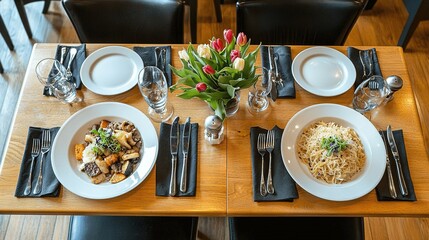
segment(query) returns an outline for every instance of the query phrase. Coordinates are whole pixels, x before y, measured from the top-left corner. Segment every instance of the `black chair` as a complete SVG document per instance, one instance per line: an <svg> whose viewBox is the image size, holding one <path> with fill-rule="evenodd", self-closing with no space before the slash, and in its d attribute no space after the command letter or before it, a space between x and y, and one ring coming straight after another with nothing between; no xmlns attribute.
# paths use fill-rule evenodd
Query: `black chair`
<svg viewBox="0 0 429 240"><path fill-rule="evenodd" d="M139 240L143 239L148 240L155 239L153 240L166 239L189 240L196 239L198 221L198 217L151 217L129 216L125 217L121 216L71 216L69 227L68 240L91 240L95 239L110 240L117 240L121 239L132 240Z"/></svg>
<svg viewBox="0 0 429 240"><path fill-rule="evenodd" d="M12 51L14 50L14 46L11 39L9 34L6 28L6 26L0 14L0 32L4 39L9 49Z"/></svg>
<svg viewBox="0 0 429 240"><path fill-rule="evenodd" d="M271 240L276 239L309 240L307 239L328 240L364 240L364 227L363 218L359 217L232 217L227 220L229 220L229 226L230 240L237 240L269 239Z"/></svg>
<svg viewBox="0 0 429 240"><path fill-rule="evenodd" d="M352 28L365 7L367 0L321 0L317 1L313 0L252 0L250 1L239 1L236 6L237 10L237 32L243 32L252 39L253 44L282 44L305 45L343 45Z"/></svg>
<svg viewBox="0 0 429 240"><path fill-rule="evenodd" d="M183 27L184 3L179 0L166 0L162 1L154 0L62 0L62 4L76 31L81 43L183 43Z"/></svg>
<svg viewBox="0 0 429 240"><path fill-rule="evenodd" d="M46 14L49 8L51 0L15 0L15 4L16 6L22 22L24 26L26 32L29 38L32 38L32 34L28 19L24 5L26 5L26 4L38 1L44 1L44 6L42 12L44 14Z"/></svg>
<svg viewBox="0 0 429 240"><path fill-rule="evenodd" d="M4 73L4 69L2 64L0 60L0 73Z"/></svg>
<svg viewBox="0 0 429 240"><path fill-rule="evenodd" d="M404 3L406 7L409 14L409 16L405 25L402 32L397 45L402 47L405 49L412 35L421 21L425 20L429 20L429 0L404 0Z"/></svg>

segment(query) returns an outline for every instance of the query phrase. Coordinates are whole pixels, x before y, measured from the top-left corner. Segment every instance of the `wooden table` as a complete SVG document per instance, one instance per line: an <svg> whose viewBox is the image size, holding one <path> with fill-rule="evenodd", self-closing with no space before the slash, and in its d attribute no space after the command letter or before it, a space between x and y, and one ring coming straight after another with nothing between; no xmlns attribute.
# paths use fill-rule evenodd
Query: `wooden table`
<svg viewBox="0 0 429 240"><path fill-rule="evenodd" d="M14 194L26 138L29 126L49 127L60 126L72 114L86 106L99 102L115 101L130 104L147 114L147 107L137 87L125 93L115 96L103 96L97 95L84 88L81 92L85 99L84 104L71 107L60 103L55 99L42 96L41 87L34 73L35 66L41 59L54 56L56 44L36 44L29 63L14 122L0 174L0 213L63 214L130 215L230 216L331 215L389 215L416 216L429 215L429 179L425 171L429 168L429 160L424 148L418 116L401 48L395 47L377 47L378 56L384 76L395 74L401 76L405 82L404 88L395 94L395 100L382 109L373 120L374 124L383 126L389 122L395 128L403 128L410 167L418 202L377 202L374 191L356 200L344 202L335 202L323 200L313 196L299 188L299 198L292 202L273 202L257 203L253 201L249 139L249 130L252 125L267 128L277 125L284 128L288 120L298 111L306 106L325 102L349 105L352 97L352 89L340 96L329 98L314 96L296 85L297 95L296 99L280 99L271 106L271 114L263 118L255 118L246 111L247 90L243 90L241 94L242 99L240 109L236 115L228 119L225 125L226 139L221 145L210 145L203 139L204 119L212 113L204 102L197 100L185 100L175 97L175 93L168 96L175 109L175 114L183 118L191 115L192 121L200 124L199 135L197 191L195 197L184 197L176 198L155 196L155 171L153 170L146 180L135 189L121 196L106 200L94 200L78 197L63 187L59 198L15 198ZM177 51L182 49L185 45L172 45L173 65L180 66ZM87 44L87 55L97 49L107 45ZM292 47L294 56L306 47ZM345 53L347 47L335 47ZM159 131L159 124L154 123L155 128ZM124 45L130 48L134 45Z"/></svg>

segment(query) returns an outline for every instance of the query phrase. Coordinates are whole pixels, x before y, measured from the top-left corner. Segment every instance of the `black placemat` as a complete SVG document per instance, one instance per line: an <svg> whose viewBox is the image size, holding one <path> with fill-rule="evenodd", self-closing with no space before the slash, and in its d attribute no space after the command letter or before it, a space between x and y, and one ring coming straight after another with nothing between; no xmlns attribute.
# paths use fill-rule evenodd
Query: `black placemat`
<svg viewBox="0 0 429 240"><path fill-rule="evenodd" d="M67 68L70 58L70 48L76 48L77 52L75 58L71 64L70 68L72 73L72 77L69 80L75 83L76 89L81 89L82 85L80 74L81 65L82 65L86 57L86 44L76 46L58 45L57 48L55 55L55 59L59 61L60 61L61 53L61 48L63 47L67 48L64 57L63 65ZM45 86L43 91L43 95L48 96L53 96L52 92L51 92L47 86Z"/></svg>
<svg viewBox="0 0 429 240"><path fill-rule="evenodd" d="M393 133L395 141L397 145L404 177L406 185L408 189L408 196L402 196L400 191L397 170L397 166L390 149L389 145L387 145L389 150L388 155L390 159L392 174L395 185L397 195L397 199L393 199L390 195L388 181L387 168L381 180L377 186L376 189L377 200L382 201L415 201L417 200L414 189L413 184L410 173L408 164L407 157L403 135L403 130L394 130ZM387 140L386 131L382 131L386 138Z"/></svg>
<svg viewBox="0 0 429 240"><path fill-rule="evenodd" d="M356 88L360 85L359 84L373 75L378 75L382 76L382 74L378 60L377 54L375 48L364 50L359 49L352 47L348 47L347 49L347 53L349 58L352 62L355 67L356 71L356 79L354 85L355 89ZM368 54L371 50L372 54L372 67L373 69L372 74L369 75L368 71L370 68L369 63ZM367 76L364 76L364 72L362 63L365 64L366 69L367 73ZM361 50L362 61L359 53Z"/></svg>
<svg viewBox="0 0 429 240"><path fill-rule="evenodd" d="M46 155L43 164L43 177L42 190L40 194L34 195L32 192L36 185L38 176L40 163L42 155L41 152L35 160L33 168L32 179L32 189L31 193L27 196L24 195L24 192L29 176L32 158L31 159L31 154L33 139L36 138L41 139L42 135L43 128L33 127L29 127L24 153L22 160L21 166L15 193L15 197L55 197L59 196L60 186L61 186L54 173L51 164L51 149ZM50 128L51 140L51 146L60 127Z"/></svg>
<svg viewBox="0 0 429 240"><path fill-rule="evenodd" d="M278 63L277 65L279 74L283 80L283 85L276 83L275 88L277 91L277 98L295 98L295 82L292 73L291 68L292 60L291 55L291 51L290 47L286 46L272 46L274 54L278 56ZM261 58L262 62L262 66L270 70L270 66L268 50L268 46L261 46L260 49Z"/></svg>
<svg viewBox="0 0 429 240"><path fill-rule="evenodd" d="M287 201L291 202L294 199L298 198L298 194L295 183L287 171L284 165L281 154L281 138L284 130L276 126L273 129L275 133L275 147L272 153L272 171L273 185L275 189L275 193L264 196L260 196L260 190L261 168L262 164L261 157L257 150L257 141L259 133L267 133L267 130L259 127L252 127L250 130L250 134L252 170L253 194L255 202L270 201ZM265 160L264 167L265 172L264 175L266 179L268 175L269 154L267 152L264 157Z"/></svg>
<svg viewBox="0 0 429 240"><path fill-rule="evenodd" d="M171 46L159 46L157 47L134 47L133 49L142 59L145 67L146 66L156 66L163 71L164 74L166 78L169 87L170 86L172 85L172 79L170 67L171 61ZM163 68L162 57L158 57L158 59L157 60L155 54L156 54L155 50L156 48L163 49L167 50L166 51L165 57L166 56L164 67Z"/></svg>
<svg viewBox="0 0 429 240"><path fill-rule="evenodd" d="M160 130L159 149L156 164L156 196L169 196L169 192L171 169L170 139L170 133L171 125L166 123L161 123ZM181 138L180 139L178 148L176 180L177 186L177 191L176 196L195 196L196 190L198 149L198 123L191 123L191 128L190 141L188 153L188 187L186 192L180 192L180 181L183 164L182 143ZM180 124L180 136L182 135L184 124Z"/></svg>

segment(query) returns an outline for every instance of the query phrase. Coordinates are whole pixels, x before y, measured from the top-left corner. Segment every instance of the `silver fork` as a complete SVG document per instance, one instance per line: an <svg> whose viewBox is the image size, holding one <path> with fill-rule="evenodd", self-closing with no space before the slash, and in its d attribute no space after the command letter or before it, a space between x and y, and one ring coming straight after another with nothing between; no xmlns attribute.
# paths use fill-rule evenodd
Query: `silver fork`
<svg viewBox="0 0 429 240"><path fill-rule="evenodd" d="M31 165L30 169L29 176L26 187L24 191L24 195L29 195L31 191L32 175L35 158L36 159L40 153L40 139L33 139L31 154L32 159L31 161Z"/></svg>
<svg viewBox="0 0 429 240"><path fill-rule="evenodd" d="M260 193L262 196L266 196L267 195L267 191L265 183L264 174L264 156L266 152L265 145L265 134L259 134L258 136L257 145L257 149L259 153L261 156L262 163L261 172L260 189Z"/></svg>
<svg viewBox="0 0 429 240"><path fill-rule="evenodd" d="M33 194L35 194L35 195L40 193L42 189L43 175L43 170L42 172L43 167L43 163L45 158L45 154L50 150L51 142L50 130L43 130L42 135L42 144L41 151L42 155L39 168L39 173L38 178L35 189L34 188Z"/></svg>
<svg viewBox="0 0 429 240"><path fill-rule="evenodd" d="M275 143L274 132L273 130L269 130L267 134L266 143L266 150L268 151L269 155L269 165L268 172L267 185L267 189L269 194L274 194L274 188L272 178L271 168L272 158L272 152L274 149Z"/></svg>
<svg viewBox="0 0 429 240"><path fill-rule="evenodd" d="M75 48L70 48L70 57L67 68L67 78L68 78L72 77L73 73L72 75L71 69L71 65L77 53L77 49Z"/></svg>
<svg viewBox="0 0 429 240"><path fill-rule="evenodd" d="M281 74L279 74L278 67L278 54L274 54L274 60L275 68L276 82L280 84L283 88L283 80L281 76Z"/></svg>

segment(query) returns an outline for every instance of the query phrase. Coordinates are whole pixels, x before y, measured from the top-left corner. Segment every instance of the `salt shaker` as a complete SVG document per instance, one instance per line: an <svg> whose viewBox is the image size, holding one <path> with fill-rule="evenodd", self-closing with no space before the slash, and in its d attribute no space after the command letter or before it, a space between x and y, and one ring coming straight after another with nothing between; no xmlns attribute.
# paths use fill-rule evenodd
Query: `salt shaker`
<svg viewBox="0 0 429 240"><path fill-rule="evenodd" d="M221 118L215 115L210 115L212 116L208 116L205 120L205 132L204 130L205 139L211 144L219 144L224 140L224 136L223 132L224 128L223 126L223 122Z"/></svg>
<svg viewBox="0 0 429 240"><path fill-rule="evenodd" d="M395 92L402 88L403 84L403 81L399 76L395 75L391 75L386 78L386 80L389 90L390 88L390 93L386 96L386 100L384 101L388 102L392 100L394 92Z"/></svg>

